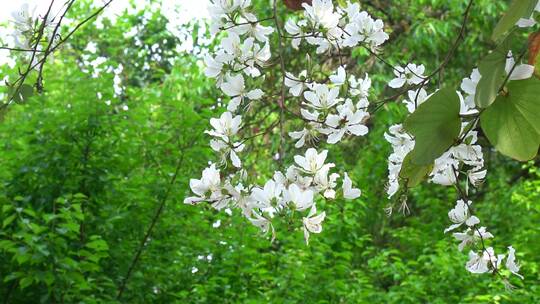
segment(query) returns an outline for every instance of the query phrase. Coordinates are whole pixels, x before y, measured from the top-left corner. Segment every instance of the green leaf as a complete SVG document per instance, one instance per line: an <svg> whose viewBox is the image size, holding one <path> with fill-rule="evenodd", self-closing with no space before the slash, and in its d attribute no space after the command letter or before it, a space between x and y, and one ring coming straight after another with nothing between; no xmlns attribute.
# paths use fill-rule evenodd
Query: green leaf
<svg viewBox="0 0 540 304"><path fill-rule="evenodd" d="M407 180L407 187L414 187L420 184L433 169L433 165L416 165L411 162L411 154L409 153L404 159L402 165L399 175L402 178Z"/></svg>
<svg viewBox="0 0 540 304"><path fill-rule="evenodd" d="M494 50L481 60L478 66L479 71L482 76L476 88L475 103L479 108L487 108L493 103L497 96L500 88L504 83L506 76L505 66L506 64L506 59L513 36L510 36Z"/></svg>
<svg viewBox="0 0 540 304"><path fill-rule="evenodd" d="M10 90L10 99L14 100L15 102L20 103L27 101L28 99L34 95L34 92L33 87L27 84L23 84L19 87L11 87Z"/></svg>
<svg viewBox="0 0 540 304"><path fill-rule="evenodd" d="M481 126L484 132L491 143L500 153L521 161L530 160L536 156L540 143L540 97L540 80L534 78L524 80L509 82L507 87L508 91L507 94L501 94L495 101L492 106L486 109L481 115Z"/></svg>
<svg viewBox="0 0 540 304"><path fill-rule="evenodd" d="M411 162L416 165L429 165L449 148L451 147L459 135L461 128L461 121L459 116L460 106L460 101L456 92L450 88L443 88L435 93L427 100L416 109L416 111L407 118L404 124L404 129L415 137L415 148L410 152Z"/></svg>
<svg viewBox="0 0 540 304"><path fill-rule="evenodd" d="M12 223L15 219L17 215L16 214L12 214L12 215L8 217L3 220L3 224L2 227L5 228Z"/></svg>
<svg viewBox="0 0 540 304"><path fill-rule="evenodd" d="M20 285L21 290L22 290L31 285L33 281L33 277L29 276L22 278L19 283Z"/></svg>
<svg viewBox="0 0 540 304"><path fill-rule="evenodd" d="M491 39L497 41L517 23L520 18L529 18L533 12L538 0L513 0L505 14L500 20L493 31Z"/></svg>

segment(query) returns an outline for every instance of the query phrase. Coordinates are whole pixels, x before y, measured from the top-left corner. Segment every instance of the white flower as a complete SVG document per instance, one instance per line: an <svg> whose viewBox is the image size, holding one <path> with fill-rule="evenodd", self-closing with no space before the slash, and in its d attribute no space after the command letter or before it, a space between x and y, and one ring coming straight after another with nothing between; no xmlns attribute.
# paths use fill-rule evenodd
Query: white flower
<svg viewBox="0 0 540 304"><path fill-rule="evenodd" d="M488 247L487 249L483 251L481 255L471 251L469 254L469 260L466 265L466 269L470 272L479 274L488 272L492 272L495 270L499 269L501 263L505 255L496 255L492 247Z"/></svg>
<svg viewBox="0 0 540 304"><path fill-rule="evenodd" d="M295 161L298 166L307 173L315 174L325 166L324 162L325 162L327 156L328 150L323 150L320 154L313 148L309 148L306 152L305 157L298 155L294 156ZM333 166L333 164L328 164L329 165Z"/></svg>
<svg viewBox="0 0 540 304"><path fill-rule="evenodd" d="M470 200L466 203L461 199L456 202L456 206L451 210L449 211L448 215L450 219L454 224L444 230L445 233L449 231L453 230L465 223L469 227L473 226L479 223L479 219L475 216L471 216L469 212L469 205L473 203Z"/></svg>
<svg viewBox="0 0 540 304"><path fill-rule="evenodd" d="M283 186L281 184L277 183L273 180L268 180L265 184L264 189L258 188L254 188L252 191L252 196L253 200L257 202L256 207L262 209L272 207L276 205L281 202L281 195L283 190Z"/></svg>
<svg viewBox="0 0 540 304"><path fill-rule="evenodd" d="M475 100L474 102L476 92L476 88L481 78L481 74L480 74L478 69L476 67L472 72L469 78L465 78L463 79L461 84L461 88L467 95L464 100L464 102L468 108L472 108L471 109L475 107Z"/></svg>
<svg viewBox="0 0 540 304"><path fill-rule="evenodd" d="M302 211L306 210L311 207L314 203L313 198L314 200L314 194L312 190L303 190L299 188L297 184L291 184L285 193L285 202L292 202L297 211Z"/></svg>
<svg viewBox="0 0 540 304"><path fill-rule="evenodd" d="M404 101L405 104L409 113L413 113L419 105L420 105L427 100L428 96L427 91L423 88L419 88L421 89L415 90L417 91L411 90L408 91L408 95L409 99Z"/></svg>
<svg viewBox="0 0 540 304"><path fill-rule="evenodd" d="M367 73L366 72L364 79L359 79L357 80L352 74L349 78L350 89L349 90L351 95L353 96L357 96L359 97L361 102L366 103L367 103L369 95L369 90L371 87L372 83Z"/></svg>
<svg viewBox="0 0 540 304"><path fill-rule="evenodd" d="M231 137L237 134L240 128L241 123L242 123L240 114L233 118L231 112L224 112L219 119L213 118L210 119L210 123L214 130L204 132L212 136L221 138L225 141L228 142Z"/></svg>
<svg viewBox="0 0 540 304"><path fill-rule="evenodd" d="M487 170L481 170L480 171L481 167L476 167L471 170L467 170L467 176L469 181L472 185L476 187L480 185L482 183L486 176L487 172Z"/></svg>
<svg viewBox="0 0 540 304"><path fill-rule="evenodd" d="M507 75L511 72L511 74L509 78L509 80L521 80L531 78L534 72L534 66L526 64L522 64L516 65L516 63L514 59L511 51L508 52L505 68Z"/></svg>
<svg viewBox="0 0 540 304"><path fill-rule="evenodd" d="M304 20L299 21L297 25L294 21L290 19L285 23L284 27L287 32L288 33L292 36L298 36L298 38L293 38L291 42L291 44L294 49L298 49L300 43L302 39L301 37L304 36L304 32L302 30L301 26L306 26L307 22Z"/></svg>
<svg viewBox="0 0 540 304"><path fill-rule="evenodd" d="M369 116L367 112L360 110L353 113L349 108L339 107L339 115L329 114L325 122L325 124L330 127L321 131L328 136L327 143L334 144L341 140L344 135L348 133L357 136L362 136L368 133L369 129L364 125L362 123L365 118Z"/></svg>
<svg viewBox="0 0 540 304"><path fill-rule="evenodd" d="M401 123L390 127L389 132L384 134L385 139L392 145L393 153L388 158L388 178L389 184L387 190L388 197L391 198L399 189L399 173L400 173L403 161L406 156L414 147L415 143L413 138L403 130Z"/></svg>
<svg viewBox="0 0 540 304"><path fill-rule="evenodd" d="M289 92L294 96L300 96L304 88L304 82L299 78L301 77L305 78L307 74L307 70L303 70L299 75L298 78L286 71L286 75L284 84L288 87L289 87Z"/></svg>
<svg viewBox="0 0 540 304"><path fill-rule="evenodd" d="M265 234L271 230L272 230L272 240L274 239L275 235L274 229L273 226L269 220L256 212L252 212L253 217L248 217L248 219L252 224L260 229Z"/></svg>
<svg viewBox="0 0 540 304"><path fill-rule="evenodd" d="M489 271L488 264L489 258L488 260L484 259L484 255L479 255L476 253L470 250L469 255L469 260L466 264L466 268L469 272L478 274L485 273Z"/></svg>
<svg viewBox="0 0 540 304"><path fill-rule="evenodd" d="M404 68L400 66L394 67L394 74L397 77L390 81L389 86L393 88L399 88L403 87L406 83L410 85L415 84L419 84L424 80L425 76L423 76L425 69L424 65L418 65L410 63Z"/></svg>
<svg viewBox="0 0 540 304"><path fill-rule="evenodd" d="M360 12L358 3L350 4L348 6L345 10L350 21L345 26L346 39L343 41L343 45L349 47L353 47L361 43L365 43L371 50L375 50L379 46L389 39L389 35L384 32L384 24L382 20L374 20L366 11Z"/></svg>
<svg viewBox="0 0 540 304"><path fill-rule="evenodd" d="M245 97L251 100L259 99L264 95L263 91L259 89L255 89L248 92L245 91L245 86L244 79L241 73L235 76L227 75L226 77L226 81L221 84L221 88L224 93L229 96L233 97L229 103L227 110L232 112L236 111L236 110L243 100L244 96Z"/></svg>
<svg viewBox="0 0 540 304"><path fill-rule="evenodd" d="M214 151L223 153L223 156L229 155L232 163L234 167L240 168L241 166L241 161L238 156L237 153L242 152L245 146L244 144L237 142L232 144L232 147L228 144L222 140L212 140L211 139L210 144L211 147Z"/></svg>
<svg viewBox="0 0 540 304"><path fill-rule="evenodd" d="M216 197L216 194L220 194L221 186L220 172L215 168L215 164L212 164L211 166L203 170L201 179L190 179L190 187L193 193L199 197L189 197L184 200L184 204L195 204L204 201L209 198L213 198Z"/></svg>
<svg viewBox="0 0 540 304"><path fill-rule="evenodd" d="M334 189L337 184L336 183L339 174L335 173L329 174L330 166L325 166L316 173L313 179L313 182L315 185L316 190L320 192L324 190L323 197L334 199L335 197L335 191Z"/></svg>
<svg viewBox="0 0 540 304"><path fill-rule="evenodd" d="M341 66L337 69L336 74L330 76L329 78L332 83L337 85L341 85L345 82L346 78L346 71L344 67L342 66Z"/></svg>
<svg viewBox="0 0 540 304"><path fill-rule="evenodd" d="M361 194L361 190L356 188L352 188L352 181L349 177L346 171L344 174L342 189L343 187L343 192L344 198L349 199L354 199L358 198Z"/></svg>
<svg viewBox="0 0 540 304"><path fill-rule="evenodd" d="M515 249L511 246L509 246L508 249L508 255L506 263L506 269L507 267L509 271L522 279L524 278L523 276L518 273L520 269L520 265L516 263L515 258Z"/></svg>
<svg viewBox="0 0 540 304"><path fill-rule="evenodd" d="M338 102L337 98L339 94L339 88L335 87L336 88L329 89L327 85L323 84L314 84L314 91L308 91L304 92L304 97L309 103L308 105L313 108L320 110L326 110L332 107Z"/></svg>
<svg viewBox="0 0 540 304"><path fill-rule="evenodd" d="M290 132L287 134L292 138L297 140L297 142L295 144L295 148L300 148L304 146L305 145L306 137L308 136L309 132L305 127L304 129L300 131L296 131Z"/></svg>
<svg viewBox="0 0 540 304"><path fill-rule="evenodd" d="M472 230L471 228L467 228L466 232L460 233L453 233L453 236L458 240L462 242L458 245L458 250L461 251L465 248L464 247L470 244L473 244L480 240L484 240L486 239L493 238L493 235L489 232L486 231L486 227L481 227L476 230Z"/></svg>
<svg viewBox="0 0 540 304"><path fill-rule="evenodd" d="M305 10L305 16L316 28L320 25L327 29L333 29L338 26L340 15L334 12L334 7L331 0L313 0L311 5L305 3L301 3Z"/></svg>
<svg viewBox="0 0 540 304"><path fill-rule="evenodd" d="M325 212L323 212L317 215L315 215L317 212L316 206L314 204L311 208L309 213L307 217L303 217L303 225L304 237L307 245L309 245L309 241L310 233L317 233L317 234L322 232L322 226L321 224L324 220L326 215Z"/></svg>
<svg viewBox="0 0 540 304"><path fill-rule="evenodd" d="M221 76L222 71L223 67L223 63L218 61L210 56L211 55L206 55L204 59L204 60L206 67L205 72L205 76L213 78L220 78Z"/></svg>

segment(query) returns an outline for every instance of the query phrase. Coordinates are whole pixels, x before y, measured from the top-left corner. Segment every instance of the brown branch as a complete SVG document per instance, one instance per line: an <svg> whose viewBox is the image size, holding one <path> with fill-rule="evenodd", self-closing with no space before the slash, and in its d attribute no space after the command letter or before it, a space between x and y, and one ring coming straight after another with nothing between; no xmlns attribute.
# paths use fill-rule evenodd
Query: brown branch
<svg viewBox="0 0 540 304"><path fill-rule="evenodd" d="M151 222L144 235L131 262L125 277L122 281L116 298L120 299L125 289L133 271L137 263L138 262L147 242L151 235L153 230L159 219L163 211L172 189L176 182L178 174L183 163L185 153L183 152L176 165L175 171L169 182L169 185L164 195L160 201L157 210L152 218Z"/></svg>

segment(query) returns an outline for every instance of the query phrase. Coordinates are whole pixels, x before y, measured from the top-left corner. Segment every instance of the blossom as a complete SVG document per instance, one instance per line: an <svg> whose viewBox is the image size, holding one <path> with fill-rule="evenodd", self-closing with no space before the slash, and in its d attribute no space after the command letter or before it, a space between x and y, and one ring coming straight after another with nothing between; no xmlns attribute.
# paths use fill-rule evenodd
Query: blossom
<svg viewBox="0 0 540 304"><path fill-rule="evenodd" d="M517 26L522 28L527 27L531 27L535 25L536 25L536 21L534 18L534 11L532 15L528 18L520 18L517 22L516 24ZM534 10L537 12L540 12L540 3L539 1L536 5Z"/></svg>
<svg viewBox="0 0 540 304"><path fill-rule="evenodd" d="M281 196L283 190L283 186L273 180L268 180L265 184L263 189L257 187L252 190L252 196L253 200L257 202L257 208L268 208L276 205L281 202L282 197Z"/></svg>
<svg viewBox="0 0 540 304"><path fill-rule="evenodd" d="M409 113L413 113L419 105L420 105L428 99L428 95L425 89L424 88L420 88L417 90L410 90L408 91L408 95L409 99L404 101L405 104Z"/></svg>
<svg viewBox="0 0 540 304"><path fill-rule="evenodd" d="M259 228L264 234L268 233L271 229L272 233L272 240L274 239L275 235L274 228L270 221L269 220L258 213L253 211L252 216L254 217L248 217L248 220L255 226Z"/></svg>
<svg viewBox="0 0 540 304"><path fill-rule="evenodd" d="M340 175L336 173L329 174L330 166L323 166L323 168L316 173L313 179L313 182L315 185L316 190L320 192L324 191L322 195L326 198L331 198L331 199L335 198L335 192L334 187L335 189L337 179Z"/></svg>
<svg viewBox="0 0 540 304"><path fill-rule="evenodd" d="M527 64L516 64L511 51L509 51L507 57L505 67L506 75L510 74L509 80L521 80L531 78L534 72L534 66Z"/></svg>
<svg viewBox="0 0 540 304"><path fill-rule="evenodd" d="M233 97L229 103L227 110L233 112L237 109L245 97L251 100L255 100L261 98L264 94L262 90L256 89L246 92L245 88L244 79L241 73L234 76L226 75L226 81L221 84L221 88L224 93L229 96Z"/></svg>
<svg viewBox="0 0 540 304"><path fill-rule="evenodd" d="M18 10L11 13L12 19L14 26L14 31L12 34L16 47L23 48L31 48L32 38L35 32L43 26L43 39L49 40L49 29L53 24L54 14L50 12L46 20L40 19L40 24L35 22L39 19L36 16L36 6L30 7L29 3L23 3Z"/></svg>
<svg viewBox="0 0 540 304"><path fill-rule="evenodd" d="M299 75L298 78L288 72L286 72L286 76L284 80L284 82L285 86L289 87L289 92L294 96L300 96L305 86L303 80L302 82L301 77L305 78L307 74L307 70L303 70Z"/></svg>
<svg viewBox="0 0 540 304"><path fill-rule="evenodd" d="M338 115L331 114L326 118L325 124L330 127L320 131L328 135L327 143L334 144L341 140L344 135L348 133L357 136L362 136L368 133L369 129L361 123L370 115L367 112L360 110L353 112L347 107L338 107Z"/></svg>
<svg viewBox="0 0 540 304"><path fill-rule="evenodd" d="M221 184L220 173L216 168L214 163L211 166L203 170L201 179L190 179L190 187L193 193L199 197L189 197L184 200L184 204L193 204L201 202L206 200L210 198L215 198L220 195Z"/></svg>
<svg viewBox="0 0 540 304"><path fill-rule="evenodd" d="M366 72L364 79L358 79L353 75L352 74L349 78L349 83L350 87L349 90L351 95L354 96L358 96L360 100L359 104L360 103L367 103L368 101L369 94L369 90L371 87L372 83L367 73ZM360 108L360 107L357 103L357 107Z"/></svg>
<svg viewBox="0 0 540 304"><path fill-rule="evenodd" d="M481 221L475 216L471 216L469 212L469 207L472 202L470 201L466 202L460 199L456 203L455 207L449 211L448 215L450 219L454 224L444 230L445 233L449 231L453 230L465 223L469 227L473 226L479 223Z"/></svg>
<svg viewBox="0 0 540 304"><path fill-rule="evenodd" d="M214 151L223 153L223 156L229 155L230 158L232 163L234 167L240 168L241 166L241 161L238 156L237 153L242 152L245 146L244 144L238 142L234 143L231 145L221 140L212 140L211 139L210 144L211 147Z"/></svg>
<svg viewBox="0 0 540 304"><path fill-rule="evenodd" d="M384 134L385 139L392 145L393 151L388 160L388 180L389 184L387 190L388 198L392 197L399 189L399 173L401 169L403 161L406 156L414 147L415 143L413 138L405 132L401 124L390 126L388 133Z"/></svg>
<svg viewBox="0 0 540 304"><path fill-rule="evenodd" d="M329 78L332 83L337 85L341 85L345 82L346 78L346 72L344 67L343 66L339 66L336 72L336 74L330 76Z"/></svg>
<svg viewBox="0 0 540 304"><path fill-rule="evenodd" d="M472 251L469 254L469 260L466 265L466 268L469 272L479 274L493 271L497 269L501 263L505 255L496 255L492 247L488 247L487 249L483 251L480 255Z"/></svg>
<svg viewBox="0 0 540 304"><path fill-rule="evenodd" d="M465 78L463 79L461 84L461 88L467 95L464 100L464 102L468 108L474 108L475 106L475 101L476 88L481 78L481 74L477 68L474 68L469 78Z"/></svg>
<svg viewBox="0 0 540 304"><path fill-rule="evenodd" d="M334 7L331 0L313 0L311 5L305 3L301 3L305 10L305 17L316 27L321 26L327 29L334 29L339 24L340 15L334 12Z"/></svg>
<svg viewBox="0 0 540 304"><path fill-rule="evenodd" d="M315 174L325 166L325 161L327 156L328 150L323 150L320 154L313 148L309 148L306 152L305 156L295 155L294 159L296 163L300 168L306 172L311 174ZM333 166L333 164L330 165Z"/></svg>
<svg viewBox="0 0 540 304"><path fill-rule="evenodd" d="M346 10L349 21L345 26L345 32L347 36L343 42L343 46L353 47L361 43L367 44L369 48L373 50L375 49L389 39L389 35L384 32L384 23L381 19L374 20L366 11L360 12L358 3L353 4L349 3L348 7L344 10Z"/></svg>
<svg viewBox="0 0 540 304"><path fill-rule="evenodd" d="M345 171L344 175L342 189L343 187L343 192L344 198L349 199L354 199L358 198L361 194L361 193L360 189L354 188L352 188L352 181L349 177L347 173Z"/></svg>
<svg viewBox="0 0 540 304"><path fill-rule="evenodd" d="M309 241L310 233L317 233L317 234L322 232L322 227L321 223L324 221L326 214L327 213L323 212L317 215L315 215L317 212L316 206L314 204L311 208L309 213L307 217L303 217L303 225L304 237L307 245L309 245Z"/></svg>
<svg viewBox="0 0 540 304"><path fill-rule="evenodd" d="M508 249L508 255L506 263L506 269L507 267L509 271L522 279L524 278L523 276L518 273L520 269L520 265L516 263L515 258L515 249L511 246L509 246Z"/></svg>
<svg viewBox="0 0 540 304"><path fill-rule="evenodd" d="M236 135L240 128L241 122L242 124L241 117L242 116L238 115L233 117L231 112L224 112L219 119L213 118L210 119L210 123L214 130L204 132L212 136L221 138L227 142L232 136Z"/></svg>
<svg viewBox="0 0 540 304"><path fill-rule="evenodd" d="M307 106L320 110L326 110L337 104L338 100L336 99L339 93L339 88L335 87L336 88L329 89L327 85L323 84L314 84L314 90L304 92L305 99L309 102Z"/></svg>
<svg viewBox="0 0 540 304"><path fill-rule="evenodd" d="M298 38L294 38L291 40L291 44L294 49L298 49L300 43L302 39L301 36L304 36L304 32L303 32L301 27L307 25L307 24L306 20L302 20L297 23L296 24L293 20L289 19L285 23L284 27L288 34L289 34L294 37L294 36L298 36Z"/></svg>
<svg viewBox="0 0 540 304"><path fill-rule="evenodd" d="M470 228L466 228L468 229L464 232L460 233L453 233L454 238L462 242L458 245L458 250L461 251L465 248L464 247L470 244L473 244L480 240L485 240L491 238L493 238L493 236L490 232L486 231L486 227L480 227L480 228L473 230Z"/></svg>
<svg viewBox="0 0 540 304"><path fill-rule="evenodd" d="M400 88L407 84L411 85L414 84L418 84L425 80L425 76L423 74L425 70L424 64L418 65L410 63L404 68L400 66L393 67L394 73L396 77L390 81L389 86L393 88Z"/></svg>
<svg viewBox="0 0 540 304"><path fill-rule="evenodd" d="M313 198L314 200L314 194L312 190L302 190L299 186L295 184L291 184L285 193L285 201L293 203L297 211L302 211L306 210L311 207L314 203Z"/></svg>
<svg viewBox="0 0 540 304"><path fill-rule="evenodd" d="M292 138L297 140L297 142L295 144L295 148L300 148L304 146L305 144L306 138L309 134L309 131L305 128L304 127L301 131L297 131L289 132L288 135Z"/></svg>

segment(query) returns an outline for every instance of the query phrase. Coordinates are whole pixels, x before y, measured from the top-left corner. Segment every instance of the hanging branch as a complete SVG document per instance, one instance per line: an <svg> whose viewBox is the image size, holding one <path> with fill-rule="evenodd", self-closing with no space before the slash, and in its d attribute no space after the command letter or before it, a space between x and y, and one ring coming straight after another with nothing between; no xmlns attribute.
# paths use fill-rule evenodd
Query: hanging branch
<svg viewBox="0 0 540 304"><path fill-rule="evenodd" d="M14 91L16 93L20 92L21 88L28 76L35 68L39 67L39 73L36 85L39 93L43 89L41 84L43 67L48 57L58 49L62 45L77 31L84 25L99 15L106 8L115 0L109 0L102 6L88 17L76 25L64 38L60 38L58 42L54 45L54 40L58 33L61 23L67 13L71 8L75 0L71 0L67 3L66 8L60 17L60 21L56 24L51 38L47 45L47 48L43 51L39 50L39 42L43 36L43 34L46 24L47 19L52 8L54 0L52 0L49 9L42 22L35 45L30 49L22 49L2 47L0 49L8 49L13 51L32 52L31 59L27 67L23 72L19 72L20 76L10 85L16 88ZM1 105L0 110L4 109L11 104L14 98L14 93L9 98L8 102ZM37 52L43 54L43 57L35 62Z"/></svg>

